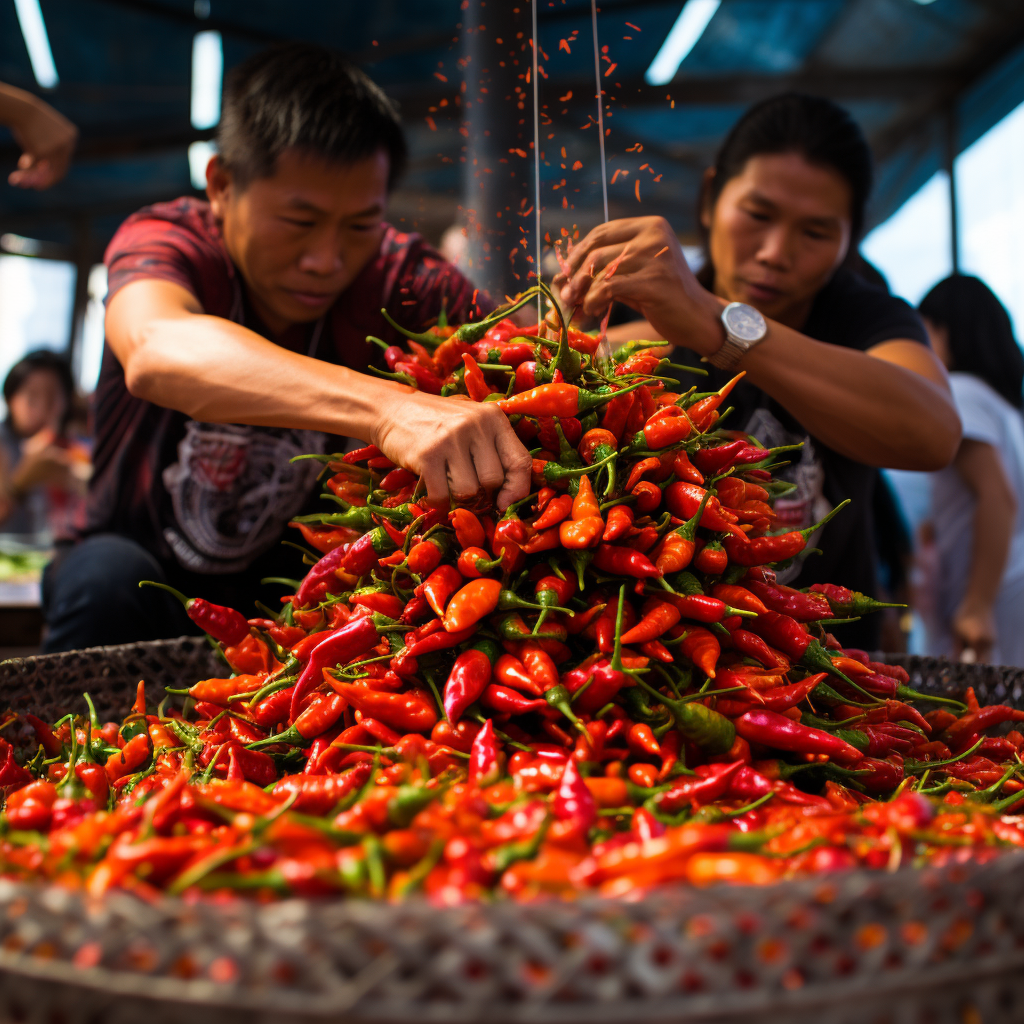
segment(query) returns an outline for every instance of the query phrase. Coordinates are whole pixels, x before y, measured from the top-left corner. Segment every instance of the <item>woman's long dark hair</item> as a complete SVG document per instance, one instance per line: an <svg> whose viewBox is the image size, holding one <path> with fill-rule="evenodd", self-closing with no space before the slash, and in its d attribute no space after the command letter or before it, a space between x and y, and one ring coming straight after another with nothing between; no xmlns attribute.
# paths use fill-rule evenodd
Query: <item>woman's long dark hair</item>
<svg viewBox="0 0 1024 1024"><path fill-rule="evenodd" d="M919 305L919 314L948 331L952 370L971 374L983 380L1016 408L1024 409L1024 354L1015 339L1009 315L995 294L977 277L953 274L932 288Z"/></svg>
<svg viewBox="0 0 1024 1024"><path fill-rule="evenodd" d="M844 108L825 98L790 92L772 97L749 108L731 130L719 149L714 166L714 175L701 198L701 209L712 209L726 183L741 174L749 160L757 155L797 153L812 164L834 170L847 182L851 192L852 250L858 240L863 226L866 203L872 187L873 171L870 148L858 124Z"/></svg>

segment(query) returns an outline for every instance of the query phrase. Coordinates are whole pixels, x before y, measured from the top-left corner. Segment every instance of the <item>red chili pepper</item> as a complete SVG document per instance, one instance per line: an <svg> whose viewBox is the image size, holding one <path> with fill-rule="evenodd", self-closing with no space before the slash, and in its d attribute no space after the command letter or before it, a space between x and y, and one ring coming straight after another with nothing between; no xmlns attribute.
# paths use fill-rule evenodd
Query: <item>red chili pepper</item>
<svg viewBox="0 0 1024 1024"><path fill-rule="evenodd" d="M112 783L123 777L135 773L151 756L151 742L148 732L143 732L131 738L119 752L110 755L106 762L105 769L108 781Z"/></svg>
<svg viewBox="0 0 1024 1024"><path fill-rule="evenodd" d="M509 415L518 413L530 416L578 417L628 392L636 390L641 384L637 383L617 391L598 392L586 391L568 383L543 384L499 402L499 407ZM522 365L517 371L517 378Z"/></svg>
<svg viewBox="0 0 1024 1024"><path fill-rule="evenodd" d="M848 499L835 508L821 521L803 530L768 536L753 538L730 536L724 542L726 551L732 563L748 567L755 567L789 559L800 553L804 548L810 535L824 525L848 503Z"/></svg>
<svg viewBox="0 0 1024 1024"><path fill-rule="evenodd" d="M367 716L379 720L403 733L414 732L422 733L430 731L438 719L433 699L427 691L413 689L398 693L385 692L331 678L328 684L346 699L352 707Z"/></svg>
<svg viewBox="0 0 1024 1024"><path fill-rule="evenodd" d="M731 606L736 608L761 614L769 611L762 601L746 588L738 585L718 583L714 585L711 592L713 596L721 599Z"/></svg>
<svg viewBox="0 0 1024 1024"><path fill-rule="evenodd" d="M490 640L481 640L473 647L465 651L456 658L444 688L443 700L446 716L452 724L456 724L468 706L478 700L492 677L492 666L498 655L498 646Z"/></svg>
<svg viewBox="0 0 1024 1024"><path fill-rule="evenodd" d="M666 505L673 515L680 519L686 520L694 516L708 492L698 485L682 481L676 481L667 487L664 494ZM703 528L721 532L739 533L745 541L745 536L735 524L735 517L725 511L716 497L711 496L707 500L698 525Z"/></svg>
<svg viewBox="0 0 1024 1024"><path fill-rule="evenodd" d="M806 593L778 584L769 584L751 578L747 583L749 590L772 611L788 615L800 622L806 622L829 618L832 614L829 603L824 596L813 593Z"/></svg>
<svg viewBox="0 0 1024 1024"><path fill-rule="evenodd" d="M433 572L440 563L446 552L446 545L441 536L432 536L413 545L410 549L406 561L409 571L423 577Z"/></svg>
<svg viewBox="0 0 1024 1024"><path fill-rule="evenodd" d="M596 548L593 565L599 570L617 575L625 575L640 579L658 577L663 573L643 553L627 548L602 543Z"/></svg>
<svg viewBox="0 0 1024 1024"><path fill-rule="evenodd" d="M693 432L694 428L688 415L683 409L675 405L670 405L658 409L647 421L643 429L644 442L651 450L658 450L676 444L684 440Z"/></svg>
<svg viewBox="0 0 1024 1024"><path fill-rule="evenodd" d="M398 619L404 611L405 602L396 596L376 590L371 590L363 592L356 592L350 597L349 602L352 606L365 608L371 612L377 612L391 618Z"/></svg>
<svg viewBox="0 0 1024 1024"><path fill-rule="evenodd" d="M745 371L741 371L718 391L699 400L689 407L687 412L695 427L701 431L707 430L716 417L715 412L732 390L745 374Z"/></svg>
<svg viewBox="0 0 1024 1024"><path fill-rule="evenodd" d="M468 579L479 578L501 565L501 558L490 559L487 552L481 547L467 547L460 554L457 560L457 567L462 576Z"/></svg>
<svg viewBox="0 0 1024 1024"><path fill-rule="evenodd" d="M523 697L515 690L499 684L490 683L486 688L481 697L481 701L484 705L492 710L503 713L518 714L545 709L549 706L543 698L531 700Z"/></svg>
<svg viewBox="0 0 1024 1024"><path fill-rule="evenodd" d="M852 591L844 587L831 584L813 584L809 589L813 592L822 594L826 599L830 607L833 617L841 618L861 616L876 610L889 607L902 607L897 605L880 602L863 593Z"/></svg>
<svg viewBox="0 0 1024 1024"><path fill-rule="evenodd" d="M339 629L323 635L321 642L310 652L309 659L299 676L292 693L289 718L294 722L298 715L301 703L305 696L323 681L324 669L346 664L364 655L378 643L379 639L376 626L371 617L361 616L351 620Z"/></svg>
<svg viewBox="0 0 1024 1024"><path fill-rule="evenodd" d="M468 781L479 786L487 786L498 780L501 768L499 747L494 732L492 720L488 718L483 727L474 738L470 752Z"/></svg>
<svg viewBox="0 0 1024 1024"><path fill-rule="evenodd" d="M592 825L597 822L597 806L594 798L579 771L575 761L571 759L565 765L558 789L554 796L551 806L555 817L558 821L568 823L568 834L584 838Z"/></svg>
<svg viewBox="0 0 1024 1024"><path fill-rule="evenodd" d="M708 630L700 626L686 628L684 632L679 626L681 638L680 648L683 654L710 679L715 679L716 668L721 649L717 638Z"/></svg>
<svg viewBox="0 0 1024 1024"><path fill-rule="evenodd" d="M169 593L181 602L189 618L214 639L226 645L232 646L241 642L249 633L249 623L241 613L229 607L214 604L201 598L187 598L184 594L165 584L151 581L142 581L140 585L156 587Z"/></svg>
<svg viewBox="0 0 1024 1024"><path fill-rule="evenodd" d="M605 529L601 539L605 543L611 543L619 540L625 536L631 528L635 518L632 509L627 505L616 505L611 508L608 513Z"/></svg>
<svg viewBox="0 0 1024 1024"><path fill-rule="evenodd" d="M741 761L702 766L704 776L678 782L673 788L659 795L656 800L660 808L670 813L675 813L689 804L696 808L722 798L728 790L734 777L745 767Z"/></svg>
<svg viewBox="0 0 1024 1024"><path fill-rule="evenodd" d="M438 617L443 618L448 600L463 585L464 579L457 569L450 565L441 565L415 590L415 594L424 598Z"/></svg>
<svg viewBox="0 0 1024 1024"><path fill-rule="evenodd" d="M801 725L773 711L758 709L746 713L734 723L738 734L750 742L798 753L817 753L826 754L840 762L851 763L861 759L862 755L857 748L837 737L820 730Z"/></svg>
<svg viewBox="0 0 1024 1024"><path fill-rule="evenodd" d="M291 808L298 812L315 815L326 815L354 790L366 783L372 771L372 764L364 762L341 774L333 775L293 775L282 778L274 785L273 794L278 800L296 796Z"/></svg>
<svg viewBox="0 0 1024 1024"><path fill-rule="evenodd" d="M494 676L502 684L538 697L543 695L545 687L532 678L521 661L517 658L509 654L503 654L494 665Z"/></svg>

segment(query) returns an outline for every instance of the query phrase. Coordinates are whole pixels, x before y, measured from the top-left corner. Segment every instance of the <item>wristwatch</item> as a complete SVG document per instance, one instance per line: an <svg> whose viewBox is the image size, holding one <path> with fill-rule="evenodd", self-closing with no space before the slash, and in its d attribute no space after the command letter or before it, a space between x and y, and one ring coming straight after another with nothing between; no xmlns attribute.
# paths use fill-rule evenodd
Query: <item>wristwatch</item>
<svg viewBox="0 0 1024 1024"><path fill-rule="evenodd" d="M707 358L710 363L719 369L732 370L747 352L765 339L767 332L767 324L761 313L748 304L733 301L725 307L721 315L721 321L725 331L726 338L721 348Z"/></svg>

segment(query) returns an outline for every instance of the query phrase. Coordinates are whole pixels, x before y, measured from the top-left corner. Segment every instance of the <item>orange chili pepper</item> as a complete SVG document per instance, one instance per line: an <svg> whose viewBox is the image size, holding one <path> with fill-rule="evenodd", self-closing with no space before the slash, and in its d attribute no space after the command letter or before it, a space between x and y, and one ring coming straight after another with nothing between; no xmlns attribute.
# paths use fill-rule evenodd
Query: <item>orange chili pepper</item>
<svg viewBox="0 0 1024 1024"><path fill-rule="evenodd" d="M600 543L605 527L604 520L598 515L576 520L562 522L559 527L558 538L562 547L572 550L578 550L593 547Z"/></svg>
<svg viewBox="0 0 1024 1024"><path fill-rule="evenodd" d="M502 588L500 581L484 578L471 581L459 590L450 600L444 614L443 624L446 632L458 632L471 626L496 609Z"/></svg>

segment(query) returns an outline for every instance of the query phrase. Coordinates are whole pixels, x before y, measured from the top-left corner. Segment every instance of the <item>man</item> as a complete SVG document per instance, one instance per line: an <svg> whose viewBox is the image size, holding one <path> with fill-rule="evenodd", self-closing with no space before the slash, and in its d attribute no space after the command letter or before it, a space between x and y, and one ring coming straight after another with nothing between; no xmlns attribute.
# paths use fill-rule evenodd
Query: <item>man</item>
<svg viewBox="0 0 1024 1024"><path fill-rule="evenodd" d="M473 286L415 235L400 233L383 221L388 192L403 167L406 152L397 113L377 86L334 53L312 45L293 44L258 55L237 68L227 84L216 156L207 167L207 202L186 198L142 210L121 227L108 248L107 342L96 398L95 470L83 539L58 555L43 584L49 651L180 634L189 625L161 592L136 589L139 579L165 580L180 590L251 611L261 577L302 575L297 553L279 544L290 521L315 494L318 462L289 460L310 451L335 451L347 436L378 445L394 461L421 475L431 503L474 494L482 487L497 492L500 508L528 493L531 460L496 407L441 399L355 371L373 358L365 336L395 337L380 308L411 329L423 329L443 308L456 321L480 315Z"/></svg>

